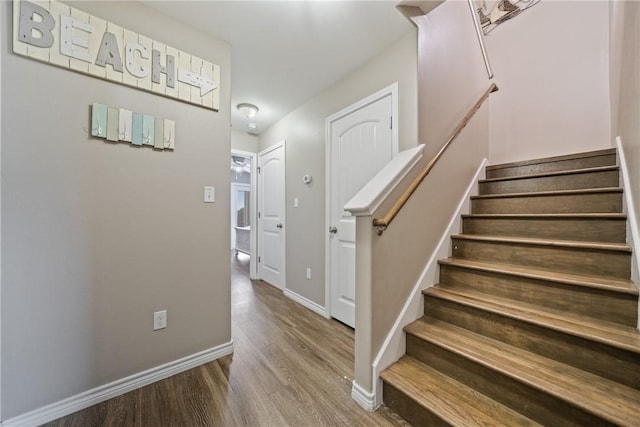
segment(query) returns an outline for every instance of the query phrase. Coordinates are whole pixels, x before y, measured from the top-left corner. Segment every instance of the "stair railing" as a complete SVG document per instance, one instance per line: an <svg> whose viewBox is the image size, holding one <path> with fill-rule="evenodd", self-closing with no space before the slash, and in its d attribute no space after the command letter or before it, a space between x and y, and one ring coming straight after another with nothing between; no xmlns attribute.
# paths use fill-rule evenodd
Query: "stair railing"
<svg viewBox="0 0 640 427"><path fill-rule="evenodd" d="M468 124L471 119L484 103L490 94L499 90L496 84L492 83L489 87L476 102L467 113L456 127L438 153L430 160L393 205L383 218L373 218L373 226L377 228L377 234L380 235L383 233L413 194L421 183L433 168L437 162L451 144Z"/></svg>

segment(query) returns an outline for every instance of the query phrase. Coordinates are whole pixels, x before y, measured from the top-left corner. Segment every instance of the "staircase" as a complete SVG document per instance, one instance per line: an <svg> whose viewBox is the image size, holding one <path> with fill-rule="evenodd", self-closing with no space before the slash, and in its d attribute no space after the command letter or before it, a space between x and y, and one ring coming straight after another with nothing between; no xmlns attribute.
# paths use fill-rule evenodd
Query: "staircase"
<svg viewBox="0 0 640 427"><path fill-rule="evenodd" d="M463 216L463 234L452 236L452 257L440 261L440 283L424 291L425 315L406 327L406 355L382 372L384 403L415 426L519 425L611 425L640 426L640 335L637 329L638 291L630 280L631 250L626 243L626 217L622 212L622 194L614 149L486 167L487 179L479 182L479 195L471 198L472 214Z"/></svg>

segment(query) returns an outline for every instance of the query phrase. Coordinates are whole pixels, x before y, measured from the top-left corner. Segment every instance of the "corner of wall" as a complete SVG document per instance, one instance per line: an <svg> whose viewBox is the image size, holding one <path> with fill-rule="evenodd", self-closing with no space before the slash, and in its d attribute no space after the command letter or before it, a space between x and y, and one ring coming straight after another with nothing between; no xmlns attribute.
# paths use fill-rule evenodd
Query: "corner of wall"
<svg viewBox="0 0 640 427"><path fill-rule="evenodd" d="M405 334L403 330L405 326L421 317L424 312L424 302L422 291L436 284L439 276L439 269L438 260L447 257L451 254L451 243L450 236L461 230L461 215L470 212L470 196L478 194L478 180L483 179L485 170L488 161L486 157L481 163L459 203L431 256L428 260L419 278L413 288L410 295L389 332L372 365L374 386L373 395L377 402L382 402L382 382L378 379L381 372L405 354L406 350Z"/></svg>
<svg viewBox="0 0 640 427"><path fill-rule="evenodd" d="M179 359L129 376L75 395L2 422L1 427L14 427L34 426L44 424L134 390L223 357L233 353L233 340Z"/></svg>
<svg viewBox="0 0 640 427"><path fill-rule="evenodd" d="M381 402L377 402L375 393L371 393L361 386L354 380L352 383L352 392L351 397L362 407L368 411L373 411L380 406Z"/></svg>

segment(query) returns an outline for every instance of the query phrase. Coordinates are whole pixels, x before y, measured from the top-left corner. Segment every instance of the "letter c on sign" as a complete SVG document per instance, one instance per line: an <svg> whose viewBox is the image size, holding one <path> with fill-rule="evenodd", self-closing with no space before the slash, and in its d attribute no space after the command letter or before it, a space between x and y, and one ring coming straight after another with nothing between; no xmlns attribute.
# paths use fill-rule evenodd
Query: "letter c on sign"
<svg viewBox="0 0 640 427"><path fill-rule="evenodd" d="M134 52L137 51L142 59L149 59L150 57L149 51L143 46L138 43L127 43L125 47L125 65L128 72L134 76L139 78L143 78L149 75L149 68L142 65L136 63L136 60Z"/></svg>

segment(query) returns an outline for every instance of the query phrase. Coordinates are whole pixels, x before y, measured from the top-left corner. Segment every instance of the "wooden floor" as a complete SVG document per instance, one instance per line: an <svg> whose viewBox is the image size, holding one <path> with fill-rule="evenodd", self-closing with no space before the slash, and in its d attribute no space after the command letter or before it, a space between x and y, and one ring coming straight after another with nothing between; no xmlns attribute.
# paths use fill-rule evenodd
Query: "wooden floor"
<svg viewBox="0 0 640 427"><path fill-rule="evenodd" d="M282 292L263 282L251 282L248 278L248 258L240 254L240 258L234 259L232 269L232 299L234 354L217 360L94 406L47 424L49 426L174 426L390 426L407 425L399 416L384 406L373 412L366 412L350 398L353 367L353 330L336 321L325 319L283 296Z"/></svg>

